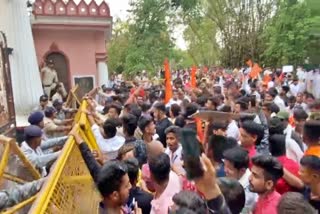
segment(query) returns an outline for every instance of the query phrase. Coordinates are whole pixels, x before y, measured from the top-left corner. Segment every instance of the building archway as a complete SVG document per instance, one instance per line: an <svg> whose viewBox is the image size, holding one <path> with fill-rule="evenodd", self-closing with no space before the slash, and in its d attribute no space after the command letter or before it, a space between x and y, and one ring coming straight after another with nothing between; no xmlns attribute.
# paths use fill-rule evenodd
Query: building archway
<svg viewBox="0 0 320 214"><path fill-rule="evenodd" d="M58 76L58 80L63 83L65 88L67 92L70 90L70 78L69 63L67 57L63 54L59 52L52 52L48 54L45 59L48 60L53 60L54 64L54 67L56 71Z"/></svg>

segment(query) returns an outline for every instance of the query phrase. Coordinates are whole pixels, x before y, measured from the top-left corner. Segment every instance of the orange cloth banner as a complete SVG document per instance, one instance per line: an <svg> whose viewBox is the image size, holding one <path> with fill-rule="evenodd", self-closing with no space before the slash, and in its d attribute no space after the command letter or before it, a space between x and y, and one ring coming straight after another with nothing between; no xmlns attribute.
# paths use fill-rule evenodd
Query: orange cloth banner
<svg viewBox="0 0 320 214"><path fill-rule="evenodd" d="M196 88L196 73L197 67L195 66L193 66L191 72L191 86L193 89Z"/></svg>
<svg viewBox="0 0 320 214"><path fill-rule="evenodd" d="M258 76L260 72L262 72L263 69L256 63L254 63L253 68L252 66L251 71L249 75L252 79L257 78L257 76Z"/></svg>
<svg viewBox="0 0 320 214"><path fill-rule="evenodd" d="M167 57L164 62L165 79L165 103L166 105L173 96L171 81L171 76L169 63Z"/></svg>
<svg viewBox="0 0 320 214"><path fill-rule="evenodd" d="M204 140L204 133L202 127L202 120L198 118L195 118L196 125L197 131L197 136L198 136L201 143L203 144Z"/></svg>
<svg viewBox="0 0 320 214"><path fill-rule="evenodd" d="M253 63L251 59L250 59L246 61L246 63L249 67L253 67Z"/></svg>

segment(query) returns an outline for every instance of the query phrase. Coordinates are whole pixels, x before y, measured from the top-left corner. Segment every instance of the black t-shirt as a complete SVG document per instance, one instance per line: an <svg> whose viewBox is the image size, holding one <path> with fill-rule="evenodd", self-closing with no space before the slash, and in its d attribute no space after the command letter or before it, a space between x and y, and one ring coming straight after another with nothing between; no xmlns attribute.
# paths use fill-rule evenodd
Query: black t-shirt
<svg viewBox="0 0 320 214"><path fill-rule="evenodd" d="M130 190L129 197L127 204L127 206L129 206L130 207L133 201L133 197L137 203L139 208L141 208L143 214L149 214L151 210L151 202L153 199L153 195L140 189L139 187L135 187Z"/></svg>
<svg viewBox="0 0 320 214"><path fill-rule="evenodd" d="M165 129L172 125L172 124L168 118L165 118L157 122L156 127L156 132L159 136L159 140L163 145L165 148L167 144L166 145L166 140Z"/></svg>
<svg viewBox="0 0 320 214"><path fill-rule="evenodd" d="M313 200L310 198L311 192L310 188L308 188L306 187L304 191L304 196L307 201L313 206L313 208L317 210L319 214L320 208L320 200Z"/></svg>

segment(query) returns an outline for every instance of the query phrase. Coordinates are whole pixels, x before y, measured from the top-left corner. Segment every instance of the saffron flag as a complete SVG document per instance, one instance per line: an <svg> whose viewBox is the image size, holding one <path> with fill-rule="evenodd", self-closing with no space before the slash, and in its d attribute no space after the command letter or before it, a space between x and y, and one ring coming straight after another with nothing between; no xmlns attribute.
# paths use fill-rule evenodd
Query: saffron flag
<svg viewBox="0 0 320 214"><path fill-rule="evenodd" d="M254 79L258 77L259 73L263 70L257 63L254 63L254 64L249 75L250 77L250 78Z"/></svg>
<svg viewBox="0 0 320 214"><path fill-rule="evenodd" d="M191 86L193 89L196 88L196 70L197 70L196 66L193 66L191 70Z"/></svg>
<svg viewBox="0 0 320 214"><path fill-rule="evenodd" d="M164 63L165 79L165 104L167 104L172 97L173 95L172 91L171 78L170 68L169 64L168 59L165 59Z"/></svg>
<svg viewBox="0 0 320 214"><path fill-rule="evenodd" d="M249 67L253 67L253 63L251 59L250 59L246 61L246 63Z"/></svg>
<svg viewBox="0 0 320 214"><path fill-rule="evenodd" d="M197 135L201 143L205 142L204 141L204 134L202 126L202 120L198 118L195 118L197 133Z"/></svg>
<svg viewBox="0 0 320 214"><path fill-rule="evenodd" d="M268 85L268 83L273 79L269 76L271 75L266 74L263 79L263 84Z"/></svg>

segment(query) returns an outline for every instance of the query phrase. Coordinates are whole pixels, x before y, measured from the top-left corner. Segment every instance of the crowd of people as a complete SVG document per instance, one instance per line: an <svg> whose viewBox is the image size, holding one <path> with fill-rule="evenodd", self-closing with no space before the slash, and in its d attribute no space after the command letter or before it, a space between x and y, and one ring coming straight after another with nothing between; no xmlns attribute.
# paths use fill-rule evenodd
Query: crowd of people
<svg viewBox="0 0 320 214"><path fill-rule="evenodd" d="M120 77L111 78L108 83L89 92L84 98L88 103L88 107L85 111L91 126L92 131L100 151L91 151L77 131L78 126L72 126L75 110L66 107L63 102L63 91L57 83L55 96L41 95L39 104L29 116L29 125L25 130L25 140L21 145L22 152L44 177L50 172L50 167L57 158L68 136L73 136L94 181L102 197L100 208L100 213L141 213L145 214L190 213L204 214L209 213L247 213L262 214L317 213L320 209L320 93L317 82L320 76L319 70L306 71L300 66L293 73L285 73L280 70L267 70L254 78L250 74L250 69L236 69L228 74L223 68L216 67L209 69L197 69L195 77L190 70L176 71L172 72L172 86L167 89L161 80L156 84L149 80L145 72L140 73L130 82L123 81ZM187 130L197 134L195 142L182 142L183 133ZM201 120L193 115L205 111L214 116ZM200 152L186 150L185 144L196 145ZM226 117L213 117L222 112ZM190 167L190 160L199 164ZM191 84L193 77L197 85ZM199 157L189 156L193 152Z"/></svg>

